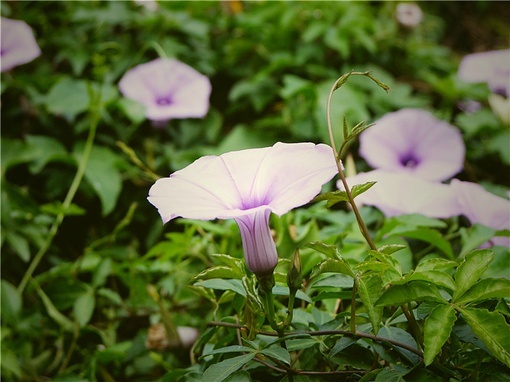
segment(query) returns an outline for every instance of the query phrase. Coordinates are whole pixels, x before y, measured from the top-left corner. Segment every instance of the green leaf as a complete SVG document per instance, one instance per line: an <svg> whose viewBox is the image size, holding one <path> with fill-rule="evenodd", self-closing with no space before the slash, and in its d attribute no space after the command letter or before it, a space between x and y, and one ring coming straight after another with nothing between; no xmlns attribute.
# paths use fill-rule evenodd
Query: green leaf
<svg viewBox="0 0 510 382"><path fill-rule="evenodd" d="M443 303L447 303L434 285L421 281L413 281L403 285L394 285L384 292L384 293L379 299L376 304L379 306L386 306L390 305L395 306L401 305L413 301L433 301Z"/></svg>
<svg viewBox="0 0 510 382"><path fill-rule="evenodd" d="M329 208L336 204L340 202L349 202L349 199L345 190L336 190L329 192L316 196L311 202L325 201L323 200L327 200L326 207ZM361 184L354 185L351 189L351 194L353 198L361 194L371 188L376 182L375 181L372 181Z"/></svg>
<svg viewBox="0 0 510 382"><path fill-rule="evenodd" d="M208 279L241 279L243 276L243 274L237 270L226 266L213 266L215 267L208 268L198 274L195 278L196 280L203 279L203 280Z"/></svg>
<svg viewBox="0 0 510 382"><path fill-rule="evenodd" d="M468 228L461 228L460 232L461 236L462 248L459 255L461 258L465 256L465 254L479 247L483 244L490 240L495 234L496 230L493 229L480 224L475 224Z"/></svg>
<svg viewBox="0 0 510 382"><path fill-rule="evenodd" d="M338 260L336 259L326 259L320 263L316 271L314 272L314 276L324 273L339 273L344 274L350 276L354 278L355 274L347 261L343 259Z"/></svg>
<svg viewBox="0 0 510 382"><path fill-rule="evenodd" d="M205 371L202 377L202 382L222 382L230 375L241 368L255 357L256 353L253 352L246 354L224 360L218 363L212 365L207 369Z"/></svg>
<svg viewBox="0 0 510 382"><path fill-rule="evenodd" d="M470 308L457 308L466 320L468 324L476 335L481 339L494 356L510 368L510 326L506 322L504 316L496 312L490 312L484 309Z"/></svg>
<svg viewBox="0 0 510 382"><path fill-rule="evenodd" d="M31 255L30 248L28 240L24 237L12 231L8 230L5 233L5 238L7 242L18 256L19 256L22 261L26 263L30 260Z"/></svg>
<svg viewBox="0 0 510 382"><path fill-rule="evenodd" d="M494 279L490 279L484 279L479 281L463 294L460 298L456 300L456 304L462 304L478 302L484 300L496 298L508 298L510 295L510 279L500 278Z"/></svg>
<svg viewBox="0 0 510 382"><path fill-rule="evenodd" d="M400 328L392 326L382 326L376 336L380 337L394 340L407 345L416 349L418 348L415 340L412 335L408 332ZM396 349L403 354L410 360L415 364L417 364L420 362L420 358L412 352L406 349L397 346Z"/></svg>
<svg viewBox="0 0 510 382"><path fill-rule="evenodd" d="M334 245L328 245L322 242L315 241L307 244L305 246L313 249L327 256L332 259L342 260L342 258L339 253L337 247Z"/></svg>
<svg viewBox="0 0 510 382"><path fill-rule="evenodd" d="M76 80L66 77L54 85L46 96L44 102L46 107L51 113L64 116L68 119L72 121L76 115L87 110L89 106L89 94L86 81L80 80Z"/></svg>
<svg viewBox="0 0 510 382"><path fill-rule="evenodd" d="M16 321L19 317L21 313L22 307L22 299L16 288L6 280L1 280L1 310L2 322L7 323L16 323Z"/></svg>
<svg viewBox="0 0 510 382"><path fill-rule="evenodd" d="M446 254L450 259L454 259L453 251L449 242L445 239L441 233L435 230L427 228L417 228L419 229L392 232L393 235L397 235L420 240L427 242L433 245L438 248Z"/></svg>
<svg viewBox="0 0 510 382"><path fill-rule="evenodd" d="M424 334L424 362L426 366L430 365L443 346L446 341L449 337L457 317L455 310L451 305L437 305L431 312L425 321Z"/></svg>
<svg viewBox="0 0 510 382"><path fill-rule="evenodd" d="M383 307L379 305L376 305L376 301L380 298L384 291L383 282L379 274L367 274L356 278L357 290L371 321L374 333L378 332L382 315Z"/></svg>
<svg viewBox="0 0 510 382"><path fill-rule="evenodd" d="M424 281L432 283L445 288L452 292L456 287L453 279L448 273L440 271L432 270L427 270L425 271L417 271L410 273L406 276L406 280L411 281Z"/></svg>
<svg viewBox="0 0 510 382"><path fill-rule="evenodd" d="M288 350L281 347L276 347L272 346L274 347L265 348L259 352L263 354L266 356L277 360L288 365L290 365L290 355Z"/></svg>
<svg viewBox="0 0 510 382"><path fill-rule="evenodd" d="M90 155L85 171L85 178L96 193L101 201L102 207L102 214L106 215L112 211L115 206L122 187L122 178L117 166L120 159L115 153L105 147L93 146ZM75 156L79 162L82 154L83 148L79 146L75 149Z"/></svg>
<svg viewBox="0 0 510 382"><path fill-rule="evenodd" d="M63 207L63 203L59 201L53 201L55 202L45 204L40 207L42 212L56 216L63 212L65 216L80 216L85 214L86 210L74 204L70 204L66 211Z"/></svg>
<svg viewBox="0 0 510 382"><path fill-rule="evenodd" d="M238 345L233 345L224 347L216 349L215 349L202 355L202 358L211 355L218 354L231 353L252 352L254 351L254 349L246 346Z"/></svg>
<svg viewBox="0 0 510 382"><path fill-rule="evenodd" d="M477 282L480 277L486 270L494 257L493 251L484 249L485 250L476 250L471 252L466 255L464 260L458 267L455 276L456 289L452 297L452 301L456 301L460 297L473 285Z"/></svg>
<svg viewBox="0 0 510 382"><path fill-rule="evenodd" d="M40 172L47 163L53 160L64 159L68 158L68 153L64 146L57 140L46 136L28 135L26 139L28 155L33 159L29 166L29 169L32 174L36 174Z"/></svg>
<svg viewBox="0 0 510 382"><path fill-rule="evenodd" d="M93 288L89 288L86 292L76 299L73 307L74 315L80 327L84 327L90 320L94 311L95 307L95 297Z"/></svg>
<svg viewBox="0 0 510 382"><path fill-rule="evenodd" d="M50 299L44 292L38 284L34 283L37 292L43 302L44 305L49 316L62 327L65 331L72 331L74 326L72 321L70 320L59 311L58 310Z"/></svg>
<svg viewBox="0 0 510 382"><path fill-rule="evenodd" d="M235 280L213 279L209 279L207 280L201 281L194 284L196 286L201 286L206 288L222 290L230 290L234 292L243 296L246 296L246 292L242 284L239 280Z"/></svg>
<svg viewBox="0 0 510 382"><path fill-rule="evenodd" d="M459 265L454 261L448 260L440 258L432 258L421 261L418 265L415 270L416 272L420 271L420 272L433 270L436 271L446 271L451 269Z"/></svg>

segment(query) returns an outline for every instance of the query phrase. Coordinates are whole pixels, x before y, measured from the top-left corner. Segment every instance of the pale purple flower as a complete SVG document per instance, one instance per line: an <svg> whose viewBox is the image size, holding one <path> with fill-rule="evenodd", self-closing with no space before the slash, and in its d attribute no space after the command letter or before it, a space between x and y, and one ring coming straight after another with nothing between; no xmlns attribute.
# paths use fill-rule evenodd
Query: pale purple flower
<svg viewBox="0 0 510 382"><path fill-rule="evenodd" d="M163 122L171 119L194 118L201 118L207 114L209 107L209 98L211 91L211 85L209 79L189 66L175 59L159 58L147 63L139 65L127 71L118 84L121 92L125 97L145 105L147 118L156 122Z"/></svg>
<svg viewBox="0 0 510 382"><path fill-rule="evenodd" d="M423 13L421 9L417 4L413 3L399 3L397 6L395 15L399 23L404 26L409 28L413 28L420 24L423 18Z"/></svg>
<svg viewBox="0 0 510 382"><path fill-rule="evenodd" d="M32 29L24 21L8 19L8 18L1 17L1 39L0 49L1 73L20 65L30 62L41 54L41 51L34 37Z"/></svg>
<svg viewBox="0 0 510 382"><path fill-rule="evenodd" d="M388 217L406 214L421 214L425 216L436 218L446 218L459 215L460 209L453 190L447 185L422 179L412 174L403 172L398 173L381 170L374 170L369 172L357 174L346 179L350 189L355 185L373 181L378 182L368 190L355 198L356 203L374 206L379 209ZM343 189L342 183L338 181L337 185L339 189Z"/></svg>
<svg viewBox="0 0 510 382"><path fill-rule="evenodd" d="M510 230L510 200L495 195L487 191L479 184L453 179L450 184L455 194L461 209L460 213L468 218L472 224L478 223L497 230ZM501 245L510 247L510 237L495 237L490 241L495 245Z"/></svg>
<svg viewBox="0 0 510 382"><path fill-rule="evenodd" d="M481 83L487 83L492 92L508 97L510 94L510 49L506 49L469 54L464 57L461 62L458 71L458 77L466 82Z"/></svg>
<svg viewBox="0 0 510 382"><path fill-rule="evenodd" d="M271 147L228 152L219 156L206 156L197 160L185 168L157 181L150 189L148 199L150 203L157 207L164 223L179 216L184 218L205 220L234 218L240 229L245 257L248 268L259 277L271 274L278 260L275 244L272 238L269 226L269 219L271 212L281 215L296 207L305 204L321 191L321 186L332 178L337 170L331 147L323 144L303 143L286 144L278 143Z"/></svg>
<svg viewBox="0 0 510 382"><path fill-rule="evenodd" d="M426 180L441 181L450 177L462 170L465 153L465 148L461 133L457 128L437 118L427 110L409 108L386 114L371 127L360 135L360 146L359 153L373 168L410 174Z"/></svg>

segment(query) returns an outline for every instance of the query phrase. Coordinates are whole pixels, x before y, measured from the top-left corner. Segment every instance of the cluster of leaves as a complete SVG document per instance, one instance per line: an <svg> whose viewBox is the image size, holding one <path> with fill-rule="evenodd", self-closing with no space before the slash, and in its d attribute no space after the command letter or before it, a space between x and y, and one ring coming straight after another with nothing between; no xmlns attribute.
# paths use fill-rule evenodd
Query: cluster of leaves
<svg viewBox="0 0 510 382"><path fill-rule="evenodd" d="M278 316L285 322L289 289L285 286L289 260L299 246L305 287L297 292L297 302L283 348L280 339L266 324L256 282L244 269L239 233L234 222L174 222L164 228L155 210L144 200L156 173L164 175L183 167L201 155L295 141L329 142L325 112L329 88L341 72L371 70L392 89L390 96L354 77L333 95L332 121L337 127L344 121L371 121L388 112L407 107L426 107L457 124L466 137L468 169L463 178L482 180L497 193L509 185L502 175L510 163L504 144L509 135L487 104L487 86L461 84L455 75L460 54L509 45L500 4L420 3L426 13L422 24L412 30L401 27L394 18L394 2L160 2L156 13L130 2L1 2L2 16L26 21L34 30L42 55L32 62L2 74L1 202L2 248L2 376L6 381L187 380L280 380L291 367L303 382L338 376L312 372L335 372L353 380L424 380L504 378L509 347L500 330L508 319L507 296L508 249L495 247L492 252L472 251L496 233L484 226L467 227L462 218L443 221L412 215L386 219L375 209L360 209L380 251L368 252L354 217L339 204L330 210L321 202L273 220L280 258L274 291ZM211 109L205 119L171 121L166 129L153 129L140 106L122 97L115 85L128 68L157 57L159 52L187 63L212 79ZM201 335L190 354L172 346L156 349L147 345L150 327L163 321L169 337L174 326L198 327ZM445 36L465 36L473 24L483 26L485 42L449 40ZM457 109L457 101L480 101L483 107L472 116ZM326 196L329 207L346 198L337 193ZM462 10L464 23L452 22ZM335 138L340 144L344 139L340 128ZM353 156L357 159L354 140L350 142Z"/></svg>

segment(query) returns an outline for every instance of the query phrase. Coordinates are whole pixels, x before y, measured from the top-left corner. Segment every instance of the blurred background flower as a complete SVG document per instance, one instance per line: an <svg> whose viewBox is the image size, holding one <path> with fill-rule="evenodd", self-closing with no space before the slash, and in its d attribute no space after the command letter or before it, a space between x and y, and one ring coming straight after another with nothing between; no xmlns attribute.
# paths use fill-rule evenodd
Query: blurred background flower
<svg viewBox="0 0 510 382"><path fill-rule="evenodd" d="M41 54L41 51L36 41L32 30L28 24L20 20L14 20L3 17L1 19L1 48L0 52L1 70L3 72L11 69L17 66L30 62Z"/></svg>
<svg viewBox="0 0 510 382"><path fill-rule="evenodd" d="M431 113L425 110L411 108L401 110L387 114L377 121L374 126L363 132L360 136L360 154L373 168L396 172L412 174L420 178L433 181L444 181L462 170L465 153L465 148L461 133L457 128L437 118Z"/></svg>
<svg viewBox="0 0 510 382"><path fill-rule="evenodd" d="M446 218L458 215L460 210L455 195L449 186L444 184L425 180L405 172L399 173L382 170L374 170L348 177L347 182L350 188L355 185L373 181L378 182L369 189L356 197L355 201L358 203L373 206L382 211L387 217L408 214L422 214L429 217L438 218ZM337 182L338 188L343 189L342 182Z"/></svg>
<svg viewBox="0 0 510 382"><path fill-rule="evenodd" d="M479 184L452 179L451 186L460 207L460 213L468 218L471 224L481 224L497 230L510 230L510 200L498 196L487 191ZM495 237L490 241L494 245L510 246L510 237Z"/></svg>
<svg viewBox="0 0 510 382"><path fill-rule="evenodd" d="M171 119L194 118L203 118L209 110L209 98L211 91L211 85L209 79L189 66L175 59L159 58L147 63L139 65L129 70L120 80L118 85L120 90L125 97L138 102L145 106L147 118L153 121L162 123Z"/></svg>
<svg viewBox="0 0 510 382"><path fill-rule="evenodd" d="M413 28L420 24L423 18L423 13L421 9L417 4L413 3L399 3L397 6L396 13L395 15L398 22L402 25L409 28Z"/></svg>

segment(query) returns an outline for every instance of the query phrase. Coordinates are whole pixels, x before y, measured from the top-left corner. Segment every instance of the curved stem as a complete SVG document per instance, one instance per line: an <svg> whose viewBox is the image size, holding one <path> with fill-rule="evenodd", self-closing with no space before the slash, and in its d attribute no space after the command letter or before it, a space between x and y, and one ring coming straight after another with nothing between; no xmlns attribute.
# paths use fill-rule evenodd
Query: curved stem
<svg viewBox="0 0 510 382"><path fill-rule="evenodd" d="M94 105L91 105L92 118L88 135L78 167L77 171L65 198L60 211L56 217L50 229L46 240L33 259L23 277L17 289L18 294L22 294L28 282L31 278L33 273L46 253L58 231L60 225L64 219L69 208L83 178L88 161L92 148L97 128L100 118L99 104L100 100L99 98ZM93 99L93 94L90 92L91 104ZM101 89L99 89L98 93L100 98Z"/></svg>

